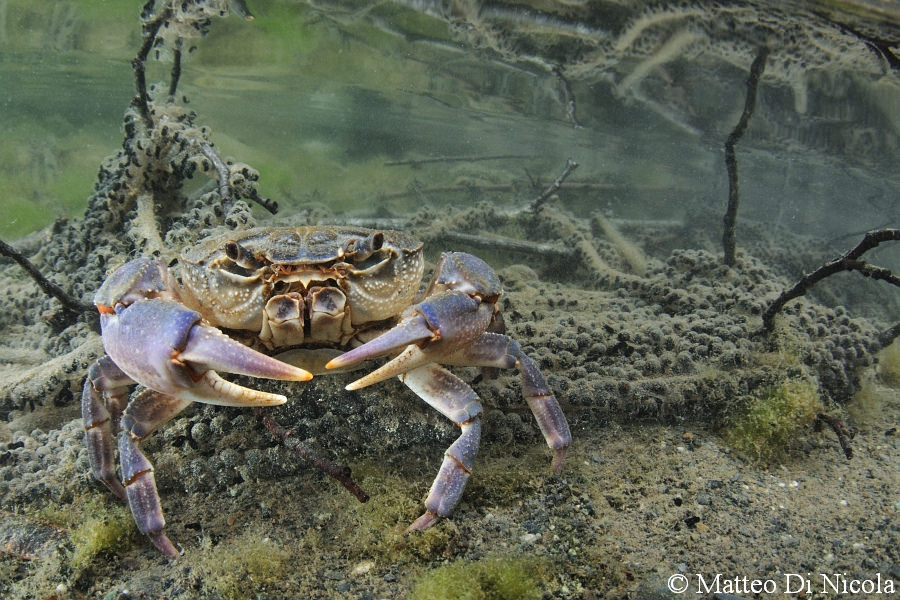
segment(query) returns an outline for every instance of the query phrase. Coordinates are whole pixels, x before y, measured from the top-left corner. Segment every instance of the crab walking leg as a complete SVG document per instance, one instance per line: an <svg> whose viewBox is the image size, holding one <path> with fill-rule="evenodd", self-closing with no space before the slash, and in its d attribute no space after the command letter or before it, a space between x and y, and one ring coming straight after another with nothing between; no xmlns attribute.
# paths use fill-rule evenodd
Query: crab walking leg
<svg viewBox="0 0 900 600"><path fill-rule="evenodd" d="M405 373L399 377L411 390L446 417L461 427L461 436L446 450L442 464L425 502L426 512L410 525L409 530L424 530L434 524L439 518L448 516L459 501L471 472L480 441L480 416L482 408L475 392L463 381L438 365L430 364Z"/></svg>
<svg viewBox="0 0 900 600"><path fill-rule="evenodd" d="M84 384L81 405L85 437L93 476L107 486L114 494L122 499L126 499L126 493L115 472L114 436L119 428L119 419L128 397L128 388L135 382L123 372L106 356L91 364Z"/></svg>
<svg viewBox="0 0 900 600"><path fill-rule="evenodd" d="M539 369L532 359L523 352L518 342L506 335L494 333L484 333L471 344L441 359L442 363L451 365L508 368L516 367L520 374L523 395L536 420L548 446L554 451L552 466L554 473L561 473L567 449L572 440L570 431L566 418Z"/></svg>
<svg viewBox="0 0 900 600"><path fill-rule="evenodd" d="M155 482L152 465L136 444L178 414L192 402L188 400L175 398L147 389L136 397L126 409L121 419L122 427L118 442L119 457L125 489L129 506L139 531L147 536L160 551L171 557L178 557L178 551L162 531L166 526Z"/></svg>

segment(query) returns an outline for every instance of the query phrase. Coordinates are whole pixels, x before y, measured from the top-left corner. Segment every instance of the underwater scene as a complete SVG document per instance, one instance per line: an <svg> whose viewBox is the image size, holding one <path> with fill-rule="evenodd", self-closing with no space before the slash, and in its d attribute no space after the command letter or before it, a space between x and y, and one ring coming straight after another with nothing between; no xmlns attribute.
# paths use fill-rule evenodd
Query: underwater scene
<svg viewBox="0 0 900 600"><path fill-rule="evenodd" d="M890 0L519 0L0 0L0 597L7 599L461 599L892 598L900 584L900 3Z"/></svg>

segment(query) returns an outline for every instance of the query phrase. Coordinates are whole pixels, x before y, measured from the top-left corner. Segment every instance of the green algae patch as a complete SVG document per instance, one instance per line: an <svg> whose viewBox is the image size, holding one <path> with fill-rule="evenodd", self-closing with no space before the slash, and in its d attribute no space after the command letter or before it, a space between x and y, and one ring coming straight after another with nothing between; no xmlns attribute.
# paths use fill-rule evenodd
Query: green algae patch
<svg viewBox="0 0 900 600"><path fill-rule="evenodd" d="M542 597L542 586L538 577L544 570L539 562L533 559L491 557L477 561L458 560L425 573L416 581L411 594L412 600L538 600Z"/></svg>
<svg viewBox="0 0 900 600"><path fill-rule="evenodd" d="M893 343L882 350L878 355L878 365L877 372L880 379L887 385L896 389L900 389L900 339L896 339Z"/></svg>
<svg viewBox="0 0 900 600"><path fill-rule="evenodd" d="M228 600L252 597L257 593L264 591L267 586L278 583L286 577L291 566L292 553L281 544L258 531L246 531L232 540L216 545L206 538L202 544L198 567L203 574L204 585L211 591Z"/></svg>
<svg viewBox="0 0 900 600"><path fill-rule="evenodd" d="M788 455L802 432L814 422L818 413L824 410L815 383L809 380L795 380L782 383L765 391L752 400L744 413L731 422L726 432L726 438L735 450L747 457L762 463L766 463Z"/></svg>
<svg viewBox="0 0 900 600"><path fill-rule="evenodd" d="M342 510L343 530L337 534L356 557L374 558L380 564L402 563L434 560L445 555L458 537L457 527L450 520L444 519L423 532L407 532L407 528L424 510L421 497L423 481L416 477L408 479L392 472L386 472L380 466L370 463L362 463L353 468L354 478L371 497L367 503L353 503L348 510L342 498Z"/></svg>
<svg viewBox="0 0 900 600"><path fill-rule="evenodd" d="M100 556L116 553L129 547L137 537L137 530L130 512L124 504L114 503L105 499L92 498L82 502L77 501L68 505L50 504L38 511L37 516L42 519L68 529L71 548L66 560L70 569L77 575L86 569Z"/></svg>

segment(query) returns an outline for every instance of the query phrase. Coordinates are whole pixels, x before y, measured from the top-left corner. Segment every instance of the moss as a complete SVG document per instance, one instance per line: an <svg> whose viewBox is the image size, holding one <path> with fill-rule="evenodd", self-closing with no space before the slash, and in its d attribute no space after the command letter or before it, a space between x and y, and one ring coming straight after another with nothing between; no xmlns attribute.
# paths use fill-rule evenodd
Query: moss
<svg viewBox="0 0 900 600"><path fill-rule="evenodd" d="M71 532L71 540L74 546L73 552L70 558L70 566L77 571L83 570L98 556L127 548L133 540L137 532L131 514L125 506L115 506L88 518Z"/></svg>
<svg viewBox="0 0 900 600"><path fill-rule="evenodd" d="M108 500L92 497L84 501L76 501L69 505L49 504L38 511L37 516L42 519L68 529L72 548L67 558L68 565L76 577L102 555L114 553L130 546L137 537L137 531L130 513L126 506Z"/></svg>
<svg viewBox="0 0 900 600"><path fill-rule="evenodd" d="M283 579L288 573L292 557L291 552L259 531L248 530L225 543L214 545L209 539L205 539L202 545L198 566L203 574L203 580L206 587L223 598L230 599L252 597L267 586Z"/></svg>
<svg viewBox="0 0 900 600"><path fill-rule="evenodd" d="M544 570L539 562L533 559L493 557L476 561L459 560L432 570L420 577L415 584L410 597L414 600L517 600L538 599L542 597L541 585L538 577Z"/></svg>
<svg viewBox="0 0 900 600"><path fill-rule="evenodd" d="M384 471L383 466L373 463L362 463L353 466L354 479L371 495L367 503L353 503L348 506L344 496L336 497L336 512L341 513L342 531L335 533L358 558L371 557L382 563L401 563L432 560L443 556L458 537L458 532L452 521L444 520L423 532L407 533L407 527L423 510L421 499L423 481L416 477L405 478L397 474Z"/></svg>
<svg viewBox="0 0 900 600"><path fill-rule="evenodd" d="M777 315L774 321L772 332L769 336L769 349L765 352L760 352L753 355L754 361L757 365L779 369L799 368L803 365L802 356L807 350L809 340L802 328L796 327L793 318L789 318L784 315Z"/></svg>
<svg viewBox="0 0 900 600"><path fill-rule="evenodd" d="M732 421L726 432L726 438L739 453L763 463L783 457L789 453L799 434L815 420L816 416L823 408L815 383L808 380L794 380L785 382L766 391L752 400L744 413Z"/></svg>
<svg viewBox="0 0 900 600"><path fill-rule="evenodd" d="M896 389L900 389L900 337L890 345L882 350L878 355L878 374L881 380L887 385Z"/></svg>

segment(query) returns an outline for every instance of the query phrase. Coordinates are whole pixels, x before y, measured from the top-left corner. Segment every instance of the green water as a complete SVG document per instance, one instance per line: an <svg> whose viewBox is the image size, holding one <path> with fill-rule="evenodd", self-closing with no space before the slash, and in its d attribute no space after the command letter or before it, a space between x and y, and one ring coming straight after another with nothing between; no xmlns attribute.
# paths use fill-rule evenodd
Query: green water
<svg viewBox="0 0 900 600"><path fill-rule="evenodd" d="M496 2L475 13L439 14L437 3L280 2L249 2L256 19L248 23L234 15L216 21L185 63L180 88L223 154L251 164L262 172L261 192L279 201L286 212L310 202L322 202L337 213L402 215L426 203L490 201L516 207L532 198L558 174L569 157L581 165L570 181L586 186L562 199L582 217L597 209L618 217L675 219L723 212L727 189L721 146L740 115L754 43L742 8L723 10L702 1L690 9L619 7L614 3L535 3L530 7ZM870 38L898 39L897 15L873 13L870 3L854 3L853 10L810 24L810 11L799 11L795 28L822 46L815 48L776 39L760 89L757 113L738 149L743 200L740 217L827 236L897 223L900 92L896 66L833 23L872 23ZM2 86L0 169L0 235L11 240L84 210L100 161L121 146L121 117L134 92L130 61L141 41L137 1L6 1L0 2L0 79ZM566 113L566 92L551 65L561 65L576 106L579 129ZM412 166L389 166L389 161L462 156L473 160ZM149 61L149 82L168 80L168 62ZM739 22L734 41L713 28L729 17ZM772 26L761 9L759 38ZM481 162L486 155L514 157ZM825 4L812 7L830 16ZM411 189L445 190L411 194Z"/></svg>

